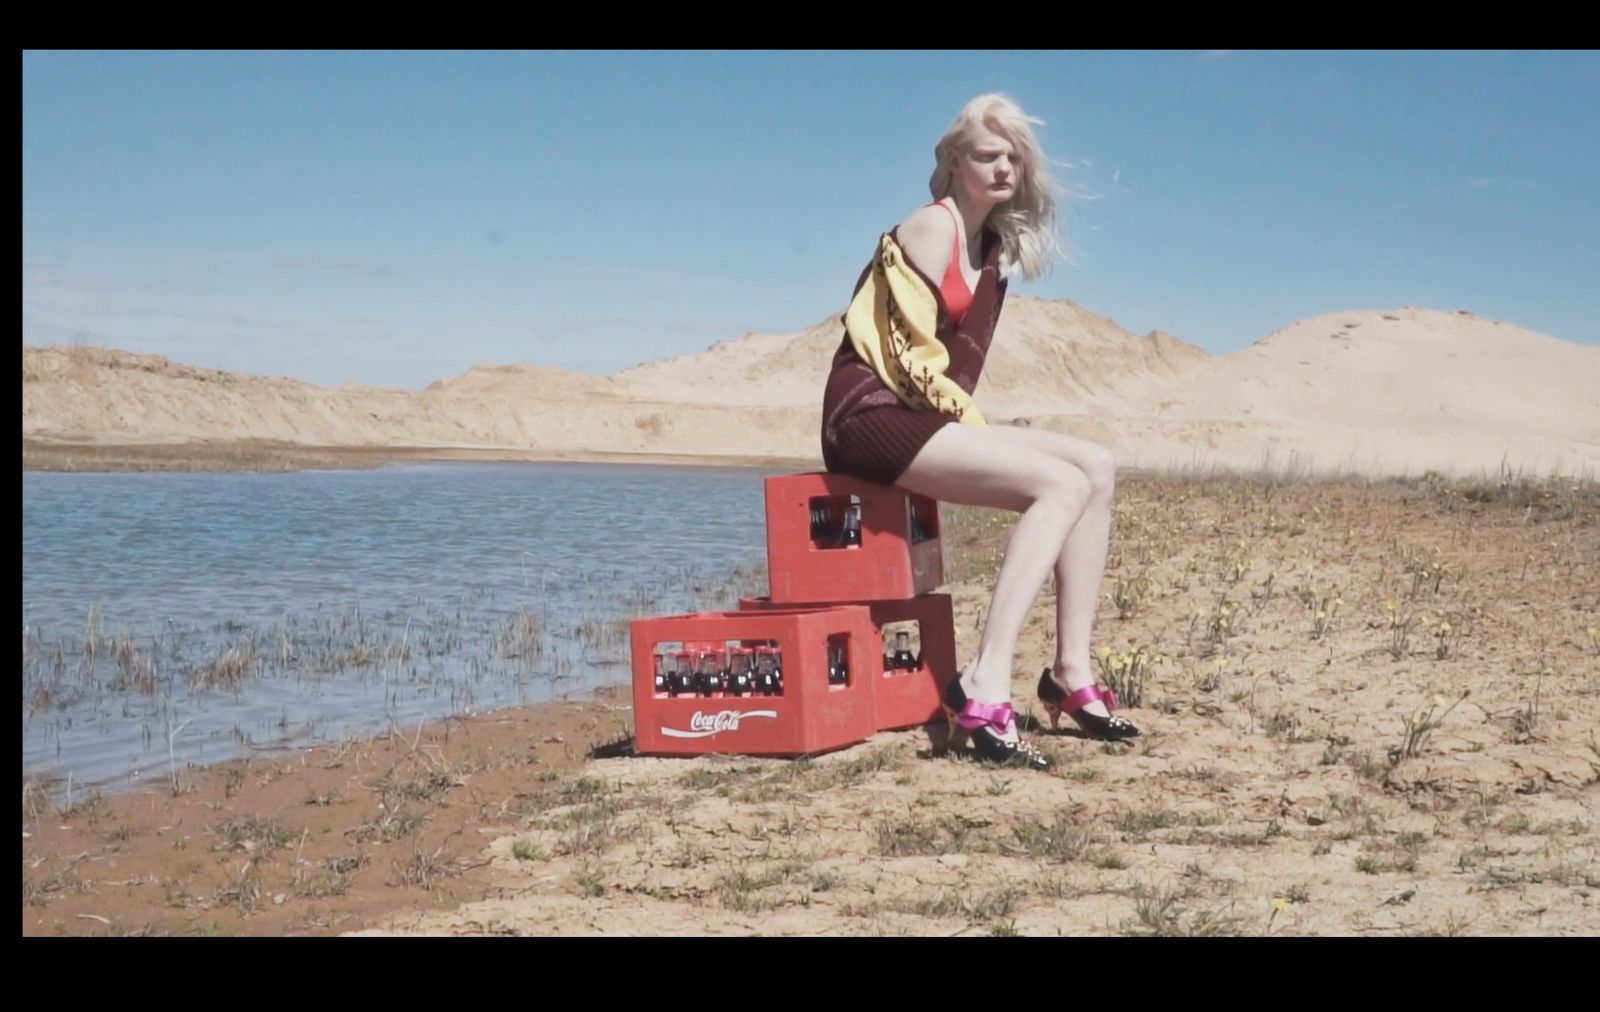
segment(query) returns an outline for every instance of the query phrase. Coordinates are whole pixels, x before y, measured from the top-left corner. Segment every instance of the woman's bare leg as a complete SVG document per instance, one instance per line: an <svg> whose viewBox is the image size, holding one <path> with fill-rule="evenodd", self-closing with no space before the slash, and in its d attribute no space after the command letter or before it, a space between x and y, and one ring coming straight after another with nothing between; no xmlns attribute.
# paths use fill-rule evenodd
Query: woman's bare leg
<svg viewBox="0 0 1600 1012"><path fill-rule="evenodd" d="M1091 636L1106 564L1111 528L1116 465L1111 451L1104 446L1063 434L1022 427L992 425L995 434L1015 445L1050 455L1077 468L1089 481L1091 493L1080 518L1067 537L1054 567L1057 589L1057 635L1054 678L1071 692L1096 682L1091 653ZM1109 715L1103 703L1096 699L1084 708L1086 712L1102 716Z"/></svg>
<svg viewBox="0 0 1600 1012"><path fill-rule="evenodd" d="M1012 665L1024 620L1045 580L1063 553L1065 542L1087 507L1092 491L1088 478L1070 463L986 429L950 423L933 436L896 483L901 488L947 502L1010 509L1022 514L1007 546L976 656L960 678L966 696L984 703L1006 702L1011 698Z"/></svg>

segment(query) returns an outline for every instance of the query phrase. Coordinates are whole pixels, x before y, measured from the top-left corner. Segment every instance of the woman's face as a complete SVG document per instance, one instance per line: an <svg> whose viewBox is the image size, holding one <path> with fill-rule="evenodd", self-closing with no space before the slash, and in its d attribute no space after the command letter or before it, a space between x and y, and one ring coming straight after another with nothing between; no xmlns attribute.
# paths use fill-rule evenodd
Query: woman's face
<svg viewBox="0 0 1600 1012"><path fill-rule="evenodd" d="M986 126L981 126L971 132L955 154L954 178L971 202L993 206L1014 197L1021 182L1022 167L1019 154L1008 138Z"/></svg>

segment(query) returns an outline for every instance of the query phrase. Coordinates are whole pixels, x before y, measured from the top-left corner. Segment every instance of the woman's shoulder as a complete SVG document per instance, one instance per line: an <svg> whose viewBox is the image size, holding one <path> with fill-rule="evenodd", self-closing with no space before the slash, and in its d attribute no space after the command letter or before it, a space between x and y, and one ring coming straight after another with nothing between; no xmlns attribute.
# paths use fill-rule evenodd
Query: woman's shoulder
<svg viewBox="0 0 1600 1012"><path fill-rule="evenodd" d="M934 278L942 277L952 259L953 242L956 238L956 227L952 214L945 208L936 203L916 208L895 228L895 237L909 260L925 274Z"/></svg>
<svg viewBox="0 0 1600 1012"><path fill-rule="evenodd" d="M942 239L947 246L956 235L956 224L954 215L950 209L940 201L920 206L911 211L896 228L896 233L903 245L910 241L933 239L938 240Z"/></svg>

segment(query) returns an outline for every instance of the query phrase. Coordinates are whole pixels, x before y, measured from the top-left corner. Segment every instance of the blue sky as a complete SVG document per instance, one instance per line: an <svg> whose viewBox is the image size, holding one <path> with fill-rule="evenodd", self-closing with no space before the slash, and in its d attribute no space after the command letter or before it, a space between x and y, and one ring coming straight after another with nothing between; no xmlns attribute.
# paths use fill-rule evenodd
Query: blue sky
<svg viewBox="0 0 1600 1012"><path fill-rule="evenodd" d="M1139 334L1159 328L1218 354L1237 350L1296 320L1321 313L1409 305L1468 310L1578 343L1600 344L1600 59L1593 52L1098 52L870 53L103 53L25 52L23 60L23 343L88 343L161 354L186 363L322 382L417 387L480 363L532 363L599 372L694 351L750 331L794 332L840 312L878 235L926 200L933 144L968 97L1003 90L1045 121L1038 134L1063 181L1085 195L1063 214L1063 237L1076 259L1012 293L1073 300Z"/></svg>

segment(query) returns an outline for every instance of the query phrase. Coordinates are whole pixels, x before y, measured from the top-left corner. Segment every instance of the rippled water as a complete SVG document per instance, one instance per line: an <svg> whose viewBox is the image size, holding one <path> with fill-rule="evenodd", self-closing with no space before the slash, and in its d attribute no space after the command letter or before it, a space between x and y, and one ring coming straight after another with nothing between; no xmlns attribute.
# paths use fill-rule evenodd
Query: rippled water
<svg viewBox="0 0 1600 1012"><path fill-rule="evenodd" d="M599 686L627 683L627 620L643 615L735 606L739 593L765 593L762 470L602 465L432 463L367 471L89 474L23 473L23 775L114 787L165 775L170 760L180 766L400 726L454 713L589 695Z"/></svg>

